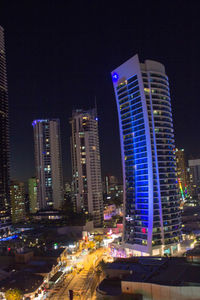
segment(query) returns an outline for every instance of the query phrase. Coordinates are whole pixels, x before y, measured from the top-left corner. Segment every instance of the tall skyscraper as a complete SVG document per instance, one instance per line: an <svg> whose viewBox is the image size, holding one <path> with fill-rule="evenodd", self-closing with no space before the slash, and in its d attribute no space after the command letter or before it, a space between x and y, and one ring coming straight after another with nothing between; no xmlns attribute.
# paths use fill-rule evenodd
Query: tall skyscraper
<svg viewBox="0 0 200 300"><path fill-rule="evenodd" d="M5 230L11 225L10 210L10 202L9 179L9 127L8 106L8 92L7 81L6 64L6 60L4 38L4 30L0 25L0 230Z"/></svg>
<svg viewBox="0 0 200 300"><path fill-rule="evenodd" d="M11 181L10 189L11 203L12 222L14 223L23 222L25 218L26 213L25 212L25 191L24 184L25 183L14 180L16 181Z"/></svg>
<svg viewBox="0 0 200 300"><path fill-rule="evenodd" d="M165 68L161 63L147 59L144 63L140 63L137 54L112 72L112 77L115 93L118 111L121 146L122 163L124 186L124 228L123 239L125 248L132 249L132 252L139 255L144 254L157 255L165 253L173 253L177 250L180 239L181 231L181 225L178 198L178 188L177 181L174 136L168 78L165 72Z"/></svg>
<svg viewBox="0 0 200 300"><path fill-rule="evenodd" d="M63 186L62 171L61 154L60 131L60 124L58 119L46 119L42 120L34 120L32 124L34 132L35 156L36 171L37 187L37 196L38 206L39 210L56 209L60 209L62 205L63 201Z"/></svg>
<svg viewBox="0 0 200 300"><path fill-rule="evenodd" d="M28 183L28 187L29 203L29 209L30 213L36 213L38 209L37 196L37 182L35 177L31 177L33 178L29 178Z"/></svg>
<svg viewBox="0 0 200 300"><path fill-rule="evenodd" d="M101 174L100 153L99 147L98 124L98 120L95 109L86 111L80 110L73 111L71 120L72 132L71 143L72 165L72 182L74 197L75 197L74 201L77 212L83 212L93 215L94 225L96 227L102 226L103 218L103 207L102 184Z"/></svg>

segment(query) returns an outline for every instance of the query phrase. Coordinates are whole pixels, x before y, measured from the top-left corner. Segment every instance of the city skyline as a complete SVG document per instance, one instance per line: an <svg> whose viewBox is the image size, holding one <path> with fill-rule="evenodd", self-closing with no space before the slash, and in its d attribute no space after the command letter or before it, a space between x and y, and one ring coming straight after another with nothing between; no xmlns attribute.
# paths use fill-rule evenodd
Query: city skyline
<svg viewBox="0 0 200 300"><path fill-rule="evenodd" d="M200 292L200 145L199 99L200 35L199 1L178 0L165 2L149 0L103 1L30 0L26 1L0 0L0 263L0 299L45 299L49 300L66 299L96 300L105 299L133 299L172 300L178 297L183 300L198 299Z"/></svg>
<svg viewBox="0 0 200 300"><path fill-rule="evenodd" d="M8 65L11 132L11 176L19 180L25 180L34 175L33 150L33 139L31 125L32 119L45 118L59 118L61 122L62 146L64 159L63 163L65 179L69 179L71 175L69 138L70 134L69 118L73 109L79 107L86 109L93 107L96 96L100 131L100 143L102 163L102 174L111 173L121 178L120 149L117 116L110 73L114 66L119 65L138 52L142 58L154 59L164 64L172 82L171 89L174 117L174 123L176 138L176 147L185 149L186 153L200 153L200 145L195 137L199 130L198 113L194 106L198 100L198 84L196 80L200 63L198 59L199 47L196 37L198 33L198 18L195 18L195 5L189 7L184 0L180 7L176 2L170 5L166 4L163 14L166 23L162 25L162 34L161 36L155 17L149 22L149 10L160 20L161 16L156 16L162 4L146 4L143 9L142 3L134 3L138 16L130 19L128 9L126 9L127 18L122 18L121 9L108 7L102 27L100 22L103 11L103 6L95 4L78 7L66 22L64 11L66 7L63 1L57 8L52 1L52 6L47 7L40 3L40 12L36 8L36 2L32 3L33 7L29 11L28 6L9 4L3 1L0 11L0 21L5 30ZM146 17L140 25L141 7ZM55 10L55 21L52 25L48 20L54 15ZM68 7L68 11L72 11L76 8L71 3ZM81 27L74 21L80 18L81 22ZM186 20L189 14L192 21L188 24ZM115 15L115 27L112 21L111 15ZM185 120L187 113L190 117L186 125ZM87 20L83 17L82 10L88 16ZM173 23L177 20L178 26L174 29ZM133 8L133 4L129 3L128 7ZM20 135L23 130L24 138ZM187 105L189 98L191 105ZM109 117L112 112L112 121ZM187 28L186 34L183 28ZM48 64L49 59L52 63Z"/></svg>

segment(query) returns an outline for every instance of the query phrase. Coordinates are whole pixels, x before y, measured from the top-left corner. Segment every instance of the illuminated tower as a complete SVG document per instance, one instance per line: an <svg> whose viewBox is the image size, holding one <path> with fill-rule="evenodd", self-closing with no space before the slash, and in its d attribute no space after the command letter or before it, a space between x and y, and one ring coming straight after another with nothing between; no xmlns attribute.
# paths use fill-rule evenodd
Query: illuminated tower
<svg viewBox="0 0 200 300"><path fill-rule="evenodd" d="M29 207L30 213L36 213L38 209L37 198L37 182L35 177L31 177L33 178L29 178L28 182L28 186L29 202Z"/></svg>
<svg viewBox="0 0 200 300"><path fill-rule="evenodd" d="M160 63L147 59L144 63L140 63L137 54L112 72L112 76L118 111L121 147L124 187L124 228L123 239L125 247L135 254L159 255L165 253L173 253L177 251L180 238L181 225L178 198L178 187L177 183L174 135L172 119L171 106L168 78L165 72L165 67Z"/></svg>
<svg viewBox="0 0 200 300"><path fill-rule="evenodd" d="M98 126L98 120L96 114L96 109L86 111L80 110L73 111L71 120L72 132L71 143L72 165L72 174L73 178L72 181L74 197L74 202L77 213L82 211L93 216L94 226L98 227L102 226L103 218L103 207L102 184L101 174L100 155L99 145Z"/></svg>
<svg viewBox="0 0 200 300"><path fill-rule="evenodd" d="M25 208L25 191L24 184L23 182L15 181L11 181L10 189L11 203L12 223L24 222L25 218L25 213L26 215Z"/></svg>
<svg viewBox="0 0 200 300"><path fill-rule="evenodd" d="M4 30L0 25L0 231L2 232L7 229L11 225L10 210L10 202L9 179L9 131L8 102L8 92L7 81L6 64L6 60L4 40Z"/></svg>
<svg viewBox="0 0 200 300"><path fill-rule="evenodd" d="M62 172L61 155L60 132L60 124L58 119L46 119L42 120L36 120L32 122L34 133L35 155L36 172L37 186L37 196L38 206L39 210L44 209L60 209L62 205L63 201L63 185Z"/></svg>

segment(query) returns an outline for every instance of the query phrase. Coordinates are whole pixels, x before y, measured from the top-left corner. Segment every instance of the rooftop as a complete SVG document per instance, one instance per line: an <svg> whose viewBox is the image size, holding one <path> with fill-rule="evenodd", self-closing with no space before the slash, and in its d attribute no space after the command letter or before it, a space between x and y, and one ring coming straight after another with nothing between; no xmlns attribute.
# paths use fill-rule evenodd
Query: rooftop
<svg viewBox="0 0 200 300"><path fill-rule="evenodd" d="M180 286L185 286L189 285L196 286L200 286L200 264L193 263L189 262L183 257L176 257L168 258L164 257L160 258L156 257L138 257L140 258L125 259L121 259L107 265L107 270L113 269L118 271L122 270L123 281L132 281L154 283L163 285ZM176 276L173 275L176 274Z"/></svg>
<svg viewBox="0 0 200 300"><path fill-rule="evenodd" d="M14 272L12 275L5 279L1 281L0 282L0 289L1 291L5 291L8 289L14 289L16 288L20 290L25 294L34 292L42 283L43 281L43 276L30 273L22 271L23 272Z"/></svg>

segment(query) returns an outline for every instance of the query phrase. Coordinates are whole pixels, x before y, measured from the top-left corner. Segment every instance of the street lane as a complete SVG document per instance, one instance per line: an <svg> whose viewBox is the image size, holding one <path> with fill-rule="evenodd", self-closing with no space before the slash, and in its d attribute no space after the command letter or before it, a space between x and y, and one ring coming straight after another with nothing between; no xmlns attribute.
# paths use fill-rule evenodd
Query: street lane
<svg viewBox="0 0 200 300"><path fill-rule="evenodd" d="M94 297L95 291L99 281L99 277L96 272L96 268L98 264L102 259L104 253L105 253L106 249L102 248L98 249L92 253L85 256L82 262L84 268L80 271L75 271L71 274L66 275L62 285L59 290L55 292L55 294L49 297L49 299L54 300L65 300L69 299L69 290L73 290L74 294L74 299L84 300L95 299Z"/></svg>

